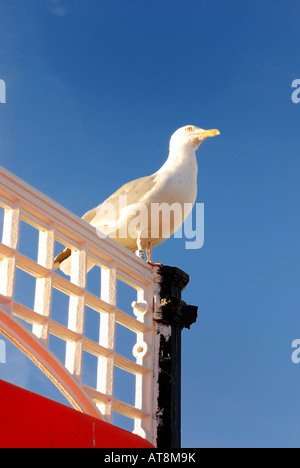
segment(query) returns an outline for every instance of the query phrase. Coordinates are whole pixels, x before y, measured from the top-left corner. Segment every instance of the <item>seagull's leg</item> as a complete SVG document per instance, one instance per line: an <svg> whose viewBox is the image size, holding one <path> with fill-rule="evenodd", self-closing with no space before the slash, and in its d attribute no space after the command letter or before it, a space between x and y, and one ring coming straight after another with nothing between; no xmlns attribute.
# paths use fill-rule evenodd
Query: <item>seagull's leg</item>
<svg viewBox="0 0 300 468"><path fill-rule="evenodd" d="M152 247L150 241L147 245L146 250L147 263L148 263L152 264Z"/></svg>
<svg viewBox="0 0 300 468"><path fill-rule="evenodd" d="M164 266L160 263L152 263L152 246L150 241L147 245L146 249L147 263L151 265L152 266L161 267Z"/></svg>
<svg viewBox="0 0 300 468"><path fill-rule="evenodd" d="M137 239L137 246L139 250L143 250L143 241L141 237L141 235L139 232Z"/></svg>
<svg viewBox="0 0 300 468"><path fill-rule="evenodd" d="M138 250L135 252L137 256L145 260L145 257L143 247L143 242L141 238L141 234L139 232L137 239L137 244Z"/></svg>

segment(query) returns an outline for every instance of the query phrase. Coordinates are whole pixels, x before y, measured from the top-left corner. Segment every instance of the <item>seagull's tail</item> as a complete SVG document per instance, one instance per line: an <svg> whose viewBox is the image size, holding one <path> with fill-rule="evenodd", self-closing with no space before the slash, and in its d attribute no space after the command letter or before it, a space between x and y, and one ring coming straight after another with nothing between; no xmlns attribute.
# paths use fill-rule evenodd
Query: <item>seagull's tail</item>
<svg viewBox="0 0 300 468"><path fill-rule="evenodd" d="M70 276L71 276L71 256L72 252L71 249L66 247L54 260L54 269L57 270L61 270L65 275ZM88 258L87 261L87 274L95 265L95 264L92 260Z"/></svg>
<svg viewBox="0 0 300 468"><path fill-rule="evenodd" d="M66 247L54 260L54 269L63 271L66 275L70 275L71 273L71 249Z"/></svg>

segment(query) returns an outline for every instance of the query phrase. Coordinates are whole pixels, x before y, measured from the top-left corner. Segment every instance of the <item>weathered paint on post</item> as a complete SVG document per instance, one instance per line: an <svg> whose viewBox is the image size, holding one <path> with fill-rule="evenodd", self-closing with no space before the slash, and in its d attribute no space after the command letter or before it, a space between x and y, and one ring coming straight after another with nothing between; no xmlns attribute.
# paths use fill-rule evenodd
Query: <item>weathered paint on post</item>
<svg viewBox="0 0 300 468"><path fill-rule="evenodd" d="M184 328L188 328L197 320L197 307L187 305L181 298L182 292L189 281L189 276L178 268L163 266L158 272L160 279L160 287L158 304L154 313L155 326L154 341L154 437L153 443L159 448L181 448L181 333Z"/></svg>

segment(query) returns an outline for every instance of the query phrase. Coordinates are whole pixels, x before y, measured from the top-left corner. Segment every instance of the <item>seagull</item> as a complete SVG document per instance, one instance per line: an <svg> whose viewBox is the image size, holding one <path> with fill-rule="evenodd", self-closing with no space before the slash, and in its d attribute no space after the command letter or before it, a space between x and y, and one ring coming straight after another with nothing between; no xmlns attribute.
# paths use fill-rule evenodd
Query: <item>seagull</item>
<svg viewBox="0 0 300 468"><path fill-rule="evenodd" d="M153 266L162 264L152 263L152 248L158 245L180 228L184 221L191 211L196 201L197 191L197 178L198 168L196 156L196 152L202 142L206 139L220 134L219 130L205 130L193 125L187 125L177 130L170 138L169 155L166 161L158 171L151 175L134 180L125 184L100 205L84 214L82 219L97 229L98 237L109 237L144 259L143 251L146 250L147 262ZM71 249L66 248L54 259L54 268L59 269L67 275L71 275ZM95 265L88 260L88 271ZM163 224L168 224L166 232L162 232L164 228ZM178 210L171 209L175 207L183 208Z"/></svg>

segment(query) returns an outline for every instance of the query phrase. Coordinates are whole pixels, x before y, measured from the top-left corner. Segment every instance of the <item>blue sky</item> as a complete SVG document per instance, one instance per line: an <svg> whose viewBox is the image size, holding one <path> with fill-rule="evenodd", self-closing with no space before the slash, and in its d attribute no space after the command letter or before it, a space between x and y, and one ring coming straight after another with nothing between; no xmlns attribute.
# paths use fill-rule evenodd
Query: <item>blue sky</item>
<svg viewBox="0 0 300 468"><path fill-rule="evenodd" d="M295 0L250 1L116 0L0 0L0 79L6 80L7 104L0 104L0 164L79 216L103 200L122 184L132 179L155 172L166 159L170 135L178 128L187 124L219 129L222 136L204 142L198 152L199 169L197 201L205 204L205 244L201 250L185 250L185 239L171 239L154 249L154 260L181 268L191 276L184 297L185 301L199 306L199 320L190 331L183 331L182 438L184 447L300 447L300 367L291 362L291 341L300 338L299 247L300 106L291 101L293 79L300 79L299 32L300 4ZM7 345L10 365L0 365L0 377L55 398L60 398L58 394L22 355Z"/></svg>

